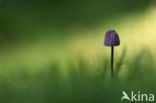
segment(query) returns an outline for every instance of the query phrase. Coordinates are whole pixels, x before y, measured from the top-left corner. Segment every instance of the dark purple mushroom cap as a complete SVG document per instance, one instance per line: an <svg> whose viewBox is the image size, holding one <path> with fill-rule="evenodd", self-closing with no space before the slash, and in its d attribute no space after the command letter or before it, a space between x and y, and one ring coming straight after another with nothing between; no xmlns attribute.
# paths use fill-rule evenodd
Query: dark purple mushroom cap
<svg viewBox="0 0 156 103"><path fill-rule="evenodd" d="M115 30L111 29L112 30L107 31L105 35L104 41L104 45L107 46L116 46L120 45L120 40L118 35Z"/></svg>

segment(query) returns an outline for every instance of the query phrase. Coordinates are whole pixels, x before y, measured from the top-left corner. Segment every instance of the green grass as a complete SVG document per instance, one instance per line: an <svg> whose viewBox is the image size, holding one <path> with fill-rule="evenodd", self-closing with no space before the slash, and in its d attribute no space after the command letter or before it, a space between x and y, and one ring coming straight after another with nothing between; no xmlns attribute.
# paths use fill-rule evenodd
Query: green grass
<svg viewBox="0 0 156 103"><path fill-rule="evenodd" d="M6 71L7 75L1 75L0 86L0 101L3 103L8 103L12 102L21 103L21 102L28 103L49 103L53 102L58 103L68 103L66 102L75 103L89 103L106 102L106 101L111 103L115 102L119 103L122 95L122 91L124 90L128 92L132 91L138 91L150 93L155 93L156 90L154 80L155 82L156 76L155 65L150 52L148 49L142 49L140 52L127 59L125 58L126 54L125 49L120 57L120 61L115 64L115 74L114 80L110 80L110 74L109 59L103 58L100 60L98 66L96 67L91 66L85 62L82 58L78 59L78 65L76 66L69 62L67 75L62 76L60 67L58 62L54 62L45 68L40 69L37 73L32 74L29 70L22 68L16 68L7 72Z"/></svg>

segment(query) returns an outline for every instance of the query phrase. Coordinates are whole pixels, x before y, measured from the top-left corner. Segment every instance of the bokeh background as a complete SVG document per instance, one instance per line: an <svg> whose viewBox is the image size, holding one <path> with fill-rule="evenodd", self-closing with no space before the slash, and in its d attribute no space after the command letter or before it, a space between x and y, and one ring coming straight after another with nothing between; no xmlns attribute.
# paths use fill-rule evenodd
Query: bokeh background
<svg viewBox="0 0 156 103"><path fill-rule="evenodd" d="M155 54L156 46L156 4L155 0L77 0L17 0L0 0L0 102L3 103L98 103L107 103L105 102L114 103L121 103L122 91L124 90L129 93L132 91L144 93L156 93L155 85L156 87L156 52ZM115 75L114 80L110 80L110 48L103 45L105 32L110 29L115 29L119 35L120 39L121 45L115 48L115 59L114 57Z"/></svg>

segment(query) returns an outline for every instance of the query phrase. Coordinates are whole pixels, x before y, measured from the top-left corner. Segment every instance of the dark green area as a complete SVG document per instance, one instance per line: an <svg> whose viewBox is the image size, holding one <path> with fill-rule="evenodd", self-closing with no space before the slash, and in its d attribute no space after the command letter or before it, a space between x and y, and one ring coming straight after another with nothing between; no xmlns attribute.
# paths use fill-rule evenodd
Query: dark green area
<svg viewBox="0 0 156 103"><path fill-rule="evenodd" d="M143 1L137 0L98 0L94 1L88 0L66 0L68 1L60 0L7 0L1 0L0 5L0 32L1 38L3 38L7 41L12 41L16 40L21 39L27 40L36 38L37 37L43 36L41 32L48 31L52 31L52 33L48 34L49 33L43 35L46 36L53 35L55 35L52 37L56 37L64 38L67 34L64 32L70 27L75 26L78 28L94 29L103 22L107 22L108 20L120 18L122 16L133 12L142 11L146 10L146 9L149 5L150 1L148 0L141 0ZM54 33L57 32L57 34Z"/></svg>

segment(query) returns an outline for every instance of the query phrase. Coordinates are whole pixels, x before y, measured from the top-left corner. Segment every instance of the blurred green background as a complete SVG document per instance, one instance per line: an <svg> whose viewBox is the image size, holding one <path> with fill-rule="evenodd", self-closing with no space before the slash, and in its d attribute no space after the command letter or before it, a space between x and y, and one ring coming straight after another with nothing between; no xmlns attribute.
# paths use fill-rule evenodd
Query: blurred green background
<svg viewBox="0 0 156 103"><path fill-rule="evenodd" d="M156 74L156 54L155 52L156 48L155 44L156 44L156 4L155 0L85 0L26 0L0 0L0 103L99 103L115 103L121 103L122 91L124 90L128 92L132 91L144 93L156 93L155 85L156 87ZM105 32L110 29L115 29L120 37L121 46L115 47L115 56L114 60L115 72L115 76L114 81L110 80L110 48L103 45Z"/></svg>

